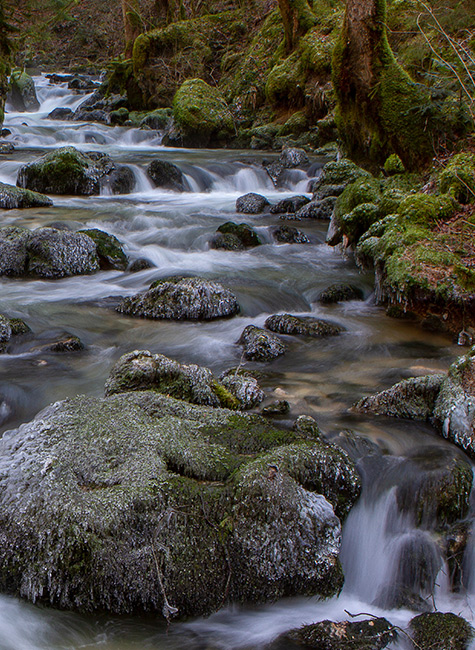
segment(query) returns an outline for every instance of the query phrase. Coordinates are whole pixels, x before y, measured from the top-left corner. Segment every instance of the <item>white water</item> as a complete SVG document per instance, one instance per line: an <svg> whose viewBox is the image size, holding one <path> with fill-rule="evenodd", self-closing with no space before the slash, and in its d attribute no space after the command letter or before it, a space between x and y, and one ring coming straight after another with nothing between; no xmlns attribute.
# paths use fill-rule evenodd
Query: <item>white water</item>
<svg viewBox="0 0 475 650"><path fill-rule="evenodd" d="M269 314L285 311L320 316L344 325L346 332L340 337L316 342L289 340L289 354L267 365L262 384L270 396L289 399L293 415L312 414L331 435L349 426L372 440L402 469L410 452L424 445L450 446L438 440L428 426L362 418L347 413L350 405L363 394L385 387L406 376L445 369L459 350L443 337L419 331L410 323L389 320L371 301L372 278L359 275L351 262L324 244L326 223L293 222L310 237L311 245L276 245L271 230L281 223L276 215L236 215L235 198L248 191L262 193L272 201L306 191L310 177L300 169L288 175L286 188L275 190L261 163L265 155L253 152L175 150L160 146L161 135L151 131L47 119L48 112L59 105L75 109L85 98L69 91L64 84L51 86L44 76L37 80L41 105L38 113L7 113L5 126L13 132L6 138L18 147L12 157L0 157L0 181L15 183L19 166L52 148L72 144L83 150L104 151L133 170L137 185L130 196L54 197L53 208L3 212L3 223L34 227L60 221L74 228L97 227L118 236L131 260L145 257L155 266L135 274L112 271L55 281L0 279L3 314L24 318L34 331L33 337L0 356L0 424L4 430L30 418L49 402L82 392L101 395L110 367L122 353L141 347L185 361L208 365L216 374L241 362L241 349L235 343L246 324L262 325ZM167 636L161 617L135 618L85 617L38 608L5 596L0 596L0 650L75 650L81 648L121 650L144 648L257 648L290 627L325 619L343 620L359 612L385 615L394 624L404 628L414 613L408 610L382 610L374 601L401 576L399 554L408 541L428 550L437 564L437 543L431 530L416 529L410 514L399 512L395 503L395 485L366 476L365 493L345 523L341 557L347 582L341 596L325 602L299 598L259 607L226 609L208 618L173 625ZM136 294L157 278L175 273L199 274L219 279L234 290L241 306L241 316L222 322L198 323L151 322L122 317L109 308L109 297ZM433 592L420 595L435 602L440 611L453 611L473 620L475 581L475 544L467 552L468 593L451 594L443 561ZM228 220L246 221L256 229L265 245L252 250L234 253L209 249L209 240L218 225ZM178 163L186 176L190 191L179 193L153 188L144 170L156 156ZM343 279L364 287L367 301L323 307L317 302L318 293L332 282ZM60 356L35 352L35 347L64 329L79 336L86 346L85 353ZM403 648L403 640L393 647Z"/></svg>

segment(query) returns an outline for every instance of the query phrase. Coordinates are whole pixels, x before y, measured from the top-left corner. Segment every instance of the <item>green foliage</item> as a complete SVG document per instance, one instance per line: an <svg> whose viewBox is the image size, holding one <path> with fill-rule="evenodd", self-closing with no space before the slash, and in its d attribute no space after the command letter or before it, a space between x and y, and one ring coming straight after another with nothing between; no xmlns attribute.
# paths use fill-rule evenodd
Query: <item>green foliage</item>
<svg viewBox="0 0 475 650"><path fill-rule="evenodd" d="M439 220L445 221L453 215L455 210L455 206L454 201L447 195L435 196L418 193L409 196L401 202L398 211L402 218L407 222L414 224L421 224L426 226L430 226Z"/></svg>
<svg viewBox="0 0 475 650"><path fill-rule="evenodd" d="M475 200L475 154L469 153L461 153L453 156L450 160L445 168L441 173L439 179L439 187L441 192L447 193L455 199L463 203L472 202Z"/></svg>

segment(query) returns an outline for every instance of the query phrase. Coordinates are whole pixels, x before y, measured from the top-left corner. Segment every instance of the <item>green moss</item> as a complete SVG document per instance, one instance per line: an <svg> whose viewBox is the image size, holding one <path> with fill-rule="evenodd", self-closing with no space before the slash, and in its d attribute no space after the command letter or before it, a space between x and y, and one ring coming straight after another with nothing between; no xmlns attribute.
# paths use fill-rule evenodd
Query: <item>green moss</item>
<svg viewBox="0 0 475 650"><path fill-rule="evenodd" d="M453 156L450 160L445 168L441 173L439 179L439 187L441 192L450 194L455 200L465 203L475 201L475 154L469 153L461 153Z"/></svg>
<svg viewBox="0 0 475 650"><path fill-rule="evenodd" d="M410 623L411 635L417 647L423 650L446 650L449 648L452 650L466 650L470 641L474 635L474 631L470 624L462 618L452 613L447 613L435 612L420 615L412 619Z"/></svg>
<svg viewBox="0 0 475 650"><path fill-rule="evenodd" d="M305 77L298 52L293 52L290 56L277 64L270 71L265 87L265 93L267 100L272 104L279 105L300 105L303 103L304 95Z"/></svg>
<svg viewBox="0 0 475 650"><path fill-rule="evenodd" d="M435 196L419 193L408 196L402 201L399 206L398 212L404 220L413 224L416 223L426 225L434 224L438 221L445 221L451 217L455 211L455 205L451 197L446 195Z"/></svg>
<svg viewBox="0 0 475 650"><path fill-rule="evenodd" d="M377 204L380 197L380 184L378 180L370 176L364 175L346 187L342 194L338 198L335 207L335 215L336 219L340 219L344 215L349 213L360 204L365 203ZM325 174L325 182L327 177Z"/></svg>
<svg viewBox="0 0 475 650"><path fill-rule="evenodd" d="M350 245L356 244L363 233L374 223L378 221L380 217L380 213L377 205L373 203L359 203L352 211L341 216L339 223L341 229L343 233L348 239Z"/></svg>
<svg viewBox="0 0 475 650"><path fill-rule="evenodd" d="M386 160L383 167L386 174L391 176L395 174L399 174L404 173L405 169L403 164L400 158L395 154L391 154Z"/></svg>
<svg viewBox="0 0 475 650"><path fill-rule="evenodd" d="M309 72L320 78L330 77L331 71L331 65L332 53L335 41L332 35L322 34L320 25L316 28L311 30L300 39L298 47L300 56L300 60L304 71Z"/></svg>
<svg viewBox="0 0 475 650"><path fill-rule="evenodd" d="M293 134L299 134L303 133L308 130L309 126L309 122L304 112L302 111L297 111L291 116L279 130L279 135L282 136Z"/></svg>
<svg viewBox="0 0 475 650"><path fill-rule="evenodd" d="M101 268L105 269L112 268L123 270L127 269L128 260L119 241L116 237L98 229L86 229L78 231L90 237L96 245L97 253L99 257Z"/></svg>
<svg viewBox="0 0 475 650"><path fill-rule="evenodd" d="M213 390L218 398L220 403L221 407L230 409L231 410L238 410L240 406L239 400L226 389L222 384L215 380L211 384Z"/></svg>

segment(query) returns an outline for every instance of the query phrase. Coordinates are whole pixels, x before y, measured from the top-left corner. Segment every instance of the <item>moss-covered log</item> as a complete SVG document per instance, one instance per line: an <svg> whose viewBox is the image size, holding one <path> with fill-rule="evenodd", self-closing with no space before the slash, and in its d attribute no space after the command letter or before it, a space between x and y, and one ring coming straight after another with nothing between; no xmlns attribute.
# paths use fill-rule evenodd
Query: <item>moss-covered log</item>
<svg viewBox="0 0 475 650"><path fill-rule="evenodd" d="M334 52L333 63L333 81L338 102L338 124L341 136L351 157L358 160L369 159L381 164L392 150L398 154L407 169L418 169L428 161L432 153L431 141L424 107L430 106L428 96L409 76L397 62L389 46L386 31L386 0L347 0L345 17L341 34Z"/></svg>

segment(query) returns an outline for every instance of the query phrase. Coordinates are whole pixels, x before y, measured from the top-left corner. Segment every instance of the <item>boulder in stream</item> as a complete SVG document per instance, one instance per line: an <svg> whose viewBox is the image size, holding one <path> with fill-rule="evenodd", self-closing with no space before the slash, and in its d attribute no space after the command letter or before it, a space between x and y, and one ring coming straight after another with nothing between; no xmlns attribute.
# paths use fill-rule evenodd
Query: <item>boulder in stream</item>
<svg viewBox="0 0 475 650"><path fill-rule="evenodd" d="M178 166L168 161L156 159L147 166L147 174L156 187L182 192L186 191L187 187L186 181L182 171L180 170Z"/></svg>
<svg viewBox="0 0 475 650"><path fill-rule="evenodd" d="M11 74L10 81L10 89L7 100L12 104L14 110L22 112L34 112L39 110L40 104L37 97L33 78L23 70L16 70Z"/></svg>
<svg viewBox="0 0 475 650"><path fill-rule="evenodd" d="M32 421L5 435L0 444L0 563L0 589L4 592L62 609L119 613L161 611L166 618L206 615L230 602L260 602L297 594L331 596L341 590L342 576L338 559L341 531L336 512L347 511L359 493L359 477L345 452L319 438L275 428L264 419L223 409L191 405L150 390L98 398L81 396L48 406Z"/></svg>
<svg viewBox="0 0 475 650"><path fill-rule="evenodd" d="M262 328L252 325L248 325L243 331L237 343L244 346L244 358L256 361L269 361L284 354L286 350L286 346L278 337Z"/></svg>
<svg viewBox="0 0 475 650"><path fill-rule="evenodd" d="M267 318L265 322L265 327L273 332L290 335L300 335L318 338L338 335L345 330L343 327L335 323L321 319L310 317L297 316L289 314L277 314Z"/></svg>
<svg viewBox="0 0 475 650"><path fill-rule="evenodd" d="M295 219L299 220L304 219L326 220L330 220L331 218L336 201L336 197L330 196L322 199L315 199L306 204L295 213Z"/></svg>
<svg viewBox="0 0 475 650"><path fill-rule="evenodd" d="M245 410L253 408L259 405L264 400L264 392L260 387L257 378L250 372L244 369L238 367L226 371L220 375L219 379L221 383L228 391L234 395L239 402L241 409Z"/></svg>
<svg viewBox="0 0 475 650"><path fill-rule="evenodd" d="M270 211L272 213L278 214L285 213L294 213L296 212L305 205L309 203L310 199L304 195L295 196L283 199L276 204L271 206Z"/></svg>
<svg viewBox="0 0 475 650"><path fill-rule="evenodd" d="M470 642L474 636L474 630L470 624L464 619L452 613L433 612L421 614L412 619L409 627L414 649L421 650L467 650Z"/></svg>
<svg viewBox="0 0 475 650"><path fill-rule="evenodd" d="M48 207L53 205L53 201L45 195L31 190L23 189L7 184L0 182L0 208L7 209L42 207Z"/></svg>
<svg viewBox="0 0 475 650"><path fill-rule="evenodd" d="M133 316L154 319L189 320L207 320L230 317L236 315L240 309L235 297L229 289L224 288L221 284L198 277L188 277L176 276L158 280L152 283L147 292L123 299L117 308L118 312Z"/></svg>
<svg viewBox="0 0 475 650"><path fill-rule="evenodd" d="M101 269L110 269L125 270L128 265L128 259L124 252L121 244L115 236L95 228L78 231L78 232L86 235L92 239L95 243Z"/></svg>
<svg viewBox="0 0 475 650"><path fill-rule="evenodd" d="M269 201L263 196L256 193L250 192L246 194L239 197L236 201L236 211L241 213L252 214L257 214L263 212L269 204Z"/></svg>
<svg viewBox="0 0 475 650"><path fill-rule="evenodd" d="M310 241L306 234L297 228L286 225L283 225L273 230L273 235L276 241L280 243L297 244L303 244L310 243Z"/></svg>
<svg viewBox="0 0 475 650"><path fill-rule="evenodd" d="M219 226L210 243L210 248L229 250L243 250L261 245L262 242L256 232L246 223L237 224L230 221Z"/></svg>
<svg viewBox="0 0 475 650"><path fill-rule="evenodd" d="M330 304L343 301L362 300L364 296L363 292L359 287L346 283L334 283L321 292L318 296L318 301L323 304Z"/></svg>

